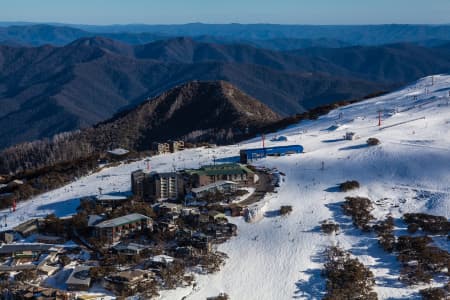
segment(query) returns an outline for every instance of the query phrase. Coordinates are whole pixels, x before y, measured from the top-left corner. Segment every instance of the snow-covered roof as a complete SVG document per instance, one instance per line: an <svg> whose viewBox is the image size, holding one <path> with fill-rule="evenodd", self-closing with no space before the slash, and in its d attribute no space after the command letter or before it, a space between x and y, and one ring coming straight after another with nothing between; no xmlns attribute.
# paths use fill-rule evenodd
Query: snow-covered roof
<svg viewBox="0 0 450 300"><path fill-rule="evenodd" d="M167 202L162 202L164 203L159 203L155 205L155 208L164 208L172 210L179 209L181 208L181 205L179 204Z"/></svg>
<svg viewBox="0 0 450 300"><path fill-rule="evenodd" d="M129 152L128 150L121 148L117 148L112 150L106 151L110 154L120 156L128 154Z"/></svg>
<svg viewBox="0 0 450 300"><path fill-rule="evenodd" d="M151 219L151 218L141 214L136 213L132 213L134 214L131 214L112 219L104 221L94 226L101 228L115 227L131 223L137 222L143 220L147 220Z"/></svg>
<svg viewBox="0 0 450 300"><path fill-rule="evenodd" d="M199 193L210 190L227 185L238 185L238 184L232 181L219 180L221 181L217 181L214 183L203 186L202 187L194 188L191 191L194 193Z"/></svg>
<svg viewBox="0 0 450 300"><path fill-rule="evenodd" d="M125 196L117 195L103 194L101 195L97 195L96 198L97 200L102 201L123 201L129 199Z"/></svg>
<svg viewBox="0 0 450 300"><path fill-rule="evenodd" d="M67 285L82 285L89 286L91 281L91 280L89 272L91 268L92 267L88 266L80 265L81 266L76 266L70 275L66 282Z"/></svg>
<svg viewBox="0 0 450 300"><path fill-rule="evenodd" d="M134 269L134 270L121 271L111 276L106 278L108 280L114 281L118 278L121 283L123 283L123 279L129 282L132 282L138 280L143 279L145 275L149 274L149 272L147 271L142 270L138 269Z"/></svg>
<svg viewBox="0 0 450 300"><path fill-rule="evenodd" d="M55 246L52 245L39 243L15 243L13 244L5 244L0 247L0 254L8 254L16 252L27 251L36 251L41 252L48 251Z"/></svg>
<svg viewBox="0 0 450 300"><path fill-rule="evenodd" d="M97 224L105 219L103 216L97 215L89 215L88 220L88 225L89 227L93 226Z"/></svg>
<svg viewBox="0 0 450 300"><path fill-rule="evenodd" d="M119 243L113 247L114 250L119 251L127 250L138 251L144 250L150 248L150 246L149 245L145 245L134 243Z"/></svg>
<svg viewBox="0 0 450 300"><path fill-rule="evenodd" d="M160 255L155 256L150 259L152 262L159 263L172 263L174 260L174 258L170 256L162 254Z"/></svg>

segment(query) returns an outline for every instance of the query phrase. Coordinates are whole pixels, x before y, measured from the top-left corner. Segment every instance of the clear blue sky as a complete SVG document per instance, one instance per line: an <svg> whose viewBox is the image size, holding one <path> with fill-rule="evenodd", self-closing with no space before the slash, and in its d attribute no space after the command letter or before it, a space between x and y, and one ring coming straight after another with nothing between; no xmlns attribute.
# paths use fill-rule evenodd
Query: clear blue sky
<svg viewBox="0 0 450 300"><path fill-rule="evenodd" d="M270 23L293 24L364 24L399 23L450 23L450 0L0 0L0 21L23 21L95 24L124 24L135 23L158 24L174 24L195 22L214 23Z"/></svg>

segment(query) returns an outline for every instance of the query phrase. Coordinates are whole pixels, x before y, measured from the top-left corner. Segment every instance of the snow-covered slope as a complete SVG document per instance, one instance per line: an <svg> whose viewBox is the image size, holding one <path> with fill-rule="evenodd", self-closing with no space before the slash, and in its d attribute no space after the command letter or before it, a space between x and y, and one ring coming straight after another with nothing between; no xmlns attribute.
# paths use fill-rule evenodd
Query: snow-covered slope
<svg viewBox="0 0 450 300"><path fill-rule="evenodd" d="M376 291L380 299L415 299L419 287L412 288L401 285L397 280L400 267L394 256L383 251L372 234L363 234L354 228L349 218L343 215L340 204L347 195L367 196L376 203L373 215L383 220L389 212L397 219L396 235L401 234L406 229L399 219L405 212L423 212L450 217L450 107L449 102L450 76L434 76L434 85L431 78L425 78L410 86L396 92L335 110L315 121L303 122L277 133L288 137L289 142L269 142L270 145L301 144L305 149L305 154L282 157L269 157L253 163L258 166L275 167L286 174L285 181L278 191L264 198L266 217L254 224L245 223L240 217L231 220L238 225L239 235L218 248L230 256L220 273L198 277L197 287L164 292L163 299L200 299L226 292L234 299L319 299L324 293L324 279L320 275L323 262L320 254L328 245L339 245L348 250L372 270L376 277ZM147 166L145 160L105 170L81 179L72 184L20 204L17 211L8 217L8 227L30 217L44 216L52 211L61 216L73 213L82 196L97 194L100 186L104 193L130 191L130 171ZM195 149L169 155L152 157L150 163L152 170L161 171L193 167L212 162L213 156L218 160L238 155L239 149L260 146L259 139L254 139L243 144L213 149ZM320 221L332 219L341 224L342 234L331 236L322 234L319 229ZM336 192L336 185L351 178L361 182L361 189L348 193ZM285 218L273 213L282 205L293 205L293 213ZM380 146L366 147L366 140L370 137L378 138L381 142ZM354 131L359 139L345 142L342 137L348 131ZM382 126L378 128L378 113L382 110ZM444 240L438 246L450 248Z"/></svg>

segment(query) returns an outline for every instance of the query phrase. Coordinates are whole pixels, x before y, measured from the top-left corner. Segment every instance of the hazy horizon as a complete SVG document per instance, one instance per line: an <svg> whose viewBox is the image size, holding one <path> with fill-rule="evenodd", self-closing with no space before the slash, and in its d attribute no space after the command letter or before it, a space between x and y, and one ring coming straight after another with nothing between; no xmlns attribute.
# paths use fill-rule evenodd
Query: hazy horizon
<svg viewBox="0 0 450 300"><path fill-rule="evenodd" d="M16 26L25 25L40 25L63 26L96 26L100 27L107 26L173 26L192 25L196 24L203 25L260 25L287 26L340 26L344 27L357 26L394 26L398 25L425 26L445 26L450 25L450 22L436 23L378 23L374 24L368 23L342 24L317 24L295 23L271 23L267 22L255 23L243 23L233 22L225 23L199 22L177 23L106 23L102 24L84 23L57 22L53 21L8 21L0 20L0 25Z"/></svg>
<svg viewBox="0 0 450 300"><path fill-rule="evenodd" d="M380 0L369 3L357 0L342 0L338 2L333 0L280 0L275 3L269 0L230 0L226 2L219 2L203 0L193 0L188 2L180 0L156 0L152 1L138 0L125 2L118 0L80 0L76 2L70 2L54 0L43 0L38 3L32 0L5 0L0 13L0 20L7 22L58 23L74 25L175 25L194 23L217 24L230 24L234 23L247 24L313 25L376 25L395 24L434 25L450 23L450 2L445 0L432 0L432 4L419 0Z"/></svg>

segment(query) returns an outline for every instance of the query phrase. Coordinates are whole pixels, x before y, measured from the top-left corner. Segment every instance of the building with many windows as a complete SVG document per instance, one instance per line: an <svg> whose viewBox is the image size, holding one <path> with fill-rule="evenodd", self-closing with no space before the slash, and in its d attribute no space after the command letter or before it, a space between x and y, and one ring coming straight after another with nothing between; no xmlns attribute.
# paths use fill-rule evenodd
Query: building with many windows
<svg viewBox="0 0 450 300"><path fill-rule="evenodd" d="M171 141L159 143L157 142L153 143L152 148L153 151L160 155L163 154L174 153L179 151L183 151L185 147L185 142L180 140L176 140L172 141L171 139Z"/></svg>
<svg viewBox="0 0 450 300"><path fill-rule="evenodd" d="M184 141L169 141L170 152L171 151L173 153L184 150L185 145Z"/></svg>
<svg viewBox="0 0 450 300"><path fill-rule="evenodd" d="M184 182L183 177L179 172L158 173L156 172L146 173L140 169L131 173L132 189L133 194L144 200L152 202L163 200L174 200L183 198L185 194L184 189Z"/></svg>
<svg viewBox="0 0 450 300"><path fill-rule="evenodd" d="M158 143L154 142L152 148L153 148L152 150L156 152L156 153L160 155L170 153L170 144L168 143Z"/></svg>

